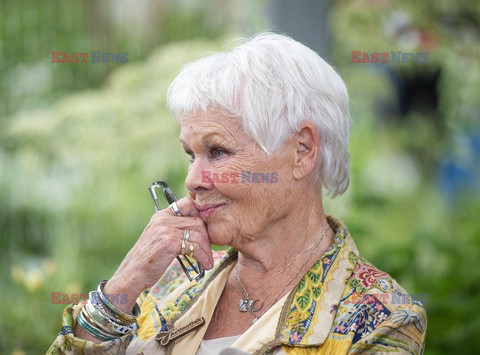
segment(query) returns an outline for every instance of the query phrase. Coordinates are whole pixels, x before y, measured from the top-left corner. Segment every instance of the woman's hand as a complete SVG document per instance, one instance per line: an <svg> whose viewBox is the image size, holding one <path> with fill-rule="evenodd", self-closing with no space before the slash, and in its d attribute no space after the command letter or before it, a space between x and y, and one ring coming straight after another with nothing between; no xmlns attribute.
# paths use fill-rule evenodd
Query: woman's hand
<svg viewBox="0 0 480 355"><path fill-rule="evenodd" d="M128 294L128 300L126 304L115 305L126 312L131 312L140 293L154 285L164 273L173 260L180 252L185 229L189 230L190 234L189 243L194 243L194 250L193 257L206 269L212 269L213 261L207 229L203 221L199 216L193 201L190 197L185 197L176 202L183 216L175 216L170 208L159 211L153 215L149 223L136 243L126 256L118 269L105 286L104 294Z"/></svg>

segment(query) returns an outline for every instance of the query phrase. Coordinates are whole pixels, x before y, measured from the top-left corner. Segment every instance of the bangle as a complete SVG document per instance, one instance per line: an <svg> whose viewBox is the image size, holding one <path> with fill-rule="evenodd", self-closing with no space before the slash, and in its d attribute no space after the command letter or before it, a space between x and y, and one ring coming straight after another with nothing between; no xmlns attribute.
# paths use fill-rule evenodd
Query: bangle
<svg viewBox="0 0 480 355"><path fill-rule="evenodd" d="M84 312L85 306L80 313L77 318L77 321L84 330L91 335L100 340L105 341L114 340L116 337L108 334L97 328L89 323L85 317Z"/></svg>
<svg viewBox="0 0 480 355"><path fill-rule="evenodd" d="M88 321L107 333L112 335L119 336L127 334L136 329L136 323L131 323L130 325L118 324L115 319L112 319L110 315L106 312L101 304L94 305L89 299L85 307L85 315Z"/></svg>
<svg viewBox="0 0 480 355"><path fill-rule="evenodd" d="M100 331L108 335L108 336L117 337L117 336L115 333L108 331L102 325L98 323L94 320L86 307L85 306L82 310L83 316L88 323L95 328Z"/></svg>
<svg viewBox="0 0 480 355"><path fill-rule="evenodd" d="M113 305L108 299L103 292L104 287L108 280L104 280L99 283L97 290L97 294L100 298L101 302L110 313L118 320L125 325L130 324L135 322L141 312L139 307L136 302L132 312L134 314L129 314L124 312L118 308Z"/></svg>
<svg viewBox="0 0 480 355"><path fill-rule="evenodd" d="M89 298L86 307L90 305L91 305L97 310L105 317L109 319L110 321L115 322L119 320L113 316L110 312L106 311L100 297L98 296L98 292L96 291L91 291L89 294ZM90 308L86 310L88 311L92 308Z"/></svg>

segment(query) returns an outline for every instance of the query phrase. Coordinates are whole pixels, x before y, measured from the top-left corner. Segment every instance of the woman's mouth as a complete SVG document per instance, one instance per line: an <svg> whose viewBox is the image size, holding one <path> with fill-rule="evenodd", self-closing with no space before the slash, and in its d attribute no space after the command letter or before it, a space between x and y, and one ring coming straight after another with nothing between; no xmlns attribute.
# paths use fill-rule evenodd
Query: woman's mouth
<svg viewBox="0 0 480 355"><path fill-rule="evenodd" d="M199 214L201 218L205 218L210 216L219 208L225 205L223 204L210 204L206 205L196 205L196 207L199 212Z"/></svg>

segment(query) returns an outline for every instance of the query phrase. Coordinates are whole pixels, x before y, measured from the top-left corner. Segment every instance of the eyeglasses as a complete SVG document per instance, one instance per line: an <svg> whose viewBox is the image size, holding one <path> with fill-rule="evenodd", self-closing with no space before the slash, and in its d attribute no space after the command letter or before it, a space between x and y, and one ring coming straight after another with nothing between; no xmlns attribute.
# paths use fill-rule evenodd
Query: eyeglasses
<svg viewBox="0 0 480 355"><path fill-rule="evenodd" d="M192 261L188 256L184 255L177 255L178 260L189 281L195 280L196 281L203 277L205 273L205 271L201 265L192 258ZM158 212L160 209L156 192L156 188L162 188L165 198L169 205L175 203L179 200L166 182L162 181L156 181L149 187L149 191L151 195L155 205L155 210ZM191 261L196 262L196 265Z"/></svg>

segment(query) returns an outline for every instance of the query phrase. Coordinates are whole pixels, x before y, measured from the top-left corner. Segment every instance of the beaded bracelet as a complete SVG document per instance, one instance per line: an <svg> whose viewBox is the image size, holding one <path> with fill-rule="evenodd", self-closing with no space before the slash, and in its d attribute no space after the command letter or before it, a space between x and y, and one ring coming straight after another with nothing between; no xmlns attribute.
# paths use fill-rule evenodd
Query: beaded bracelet
<svg viewBox="0 0 480 355"><path fill-rule="evenodd" d="M108 280L104 280L99 283L97 288L97 292L100 297L101 301L107 310L115 317L117 321L120 321L123 325L127 325L135 322L141 312L139 307L136 302L132 312L134 314L129 314L124 312L118 308L113 305L104 294L103 291L104 287Z"/></svg>
<svg viewBox="0 0 480 355"><path fill-rule="evenodd" d="M87 320L84 313L85 306L80 313L77 318L77 321L83 329L91 335L100 340L105 341L113 340L117 337L110 335L90 324Z"/></svg>

